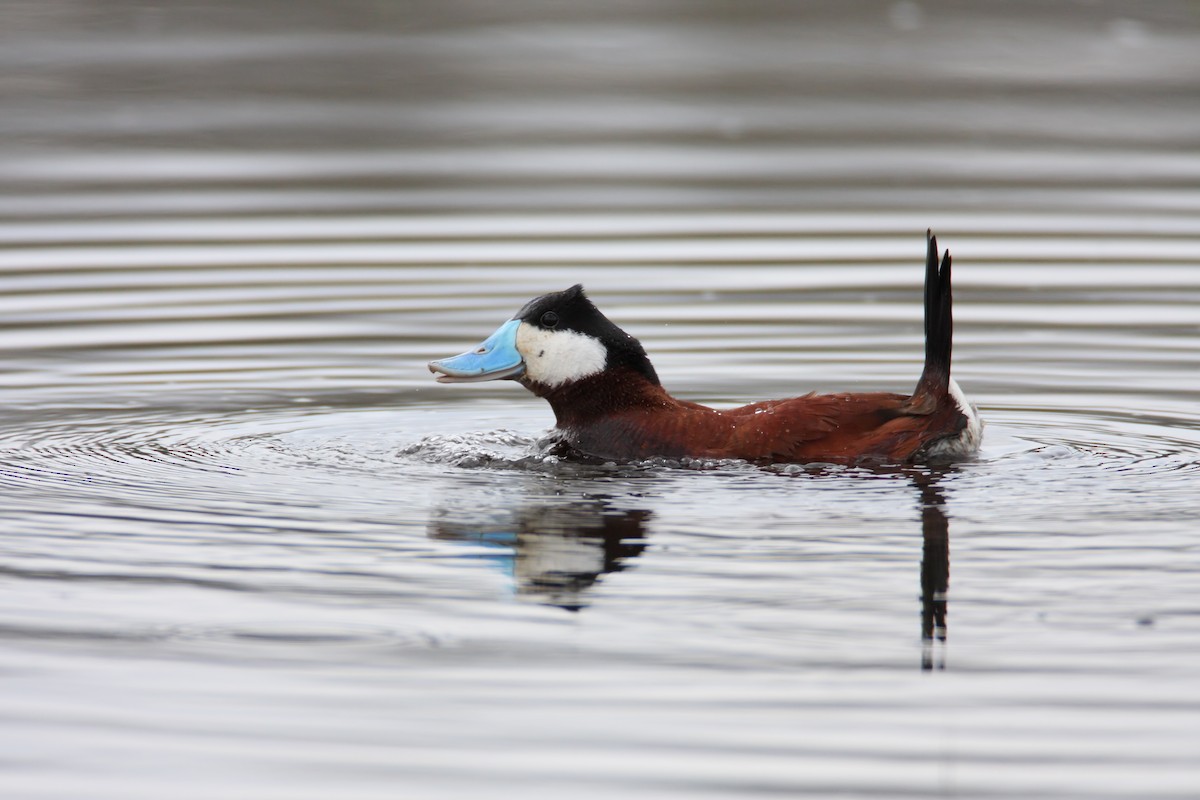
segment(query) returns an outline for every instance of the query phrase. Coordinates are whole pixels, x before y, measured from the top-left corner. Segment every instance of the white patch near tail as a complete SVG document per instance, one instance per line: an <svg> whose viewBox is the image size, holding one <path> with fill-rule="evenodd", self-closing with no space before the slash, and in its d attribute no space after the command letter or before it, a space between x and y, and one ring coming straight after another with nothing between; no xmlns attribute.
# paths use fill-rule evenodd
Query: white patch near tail
<svg viewBox="0 0 1200 800"><path fill-rule="evenodd" d="M607 349L602 342L592 337L574 331L560 330L546 330L522 321L517 331L516 347L526 366L525 379L553 388L601 372L607 364Z"/></svg>
<svg viewBox="0 0 1200 800"><path fill-rule="evenodd" d="M982 438L984 424L976 409L967 399L959 385L951 377L948 387L948 392L967 419L967 425L959 434L939 440L931 444L925 451L927 457L940 458L969 456L978 451Z"/></svg>

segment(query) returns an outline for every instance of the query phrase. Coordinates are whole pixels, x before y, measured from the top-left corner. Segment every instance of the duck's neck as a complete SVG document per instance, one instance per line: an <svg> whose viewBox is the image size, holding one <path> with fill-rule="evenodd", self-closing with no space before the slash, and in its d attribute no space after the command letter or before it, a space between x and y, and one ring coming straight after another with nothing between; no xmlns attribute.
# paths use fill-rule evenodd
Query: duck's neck
<svg viewBox="0 0 1200 800"><path fill-rule="evenodd" d="M557 427L564 429L575 428L609 416L635 410L649 410L657 408L668 408L676 402L660 385L651 381L638 371L626 368L615 368L575 381L555 387L525 381L521 382L532 392L548 401L556 416Z"/></svg>

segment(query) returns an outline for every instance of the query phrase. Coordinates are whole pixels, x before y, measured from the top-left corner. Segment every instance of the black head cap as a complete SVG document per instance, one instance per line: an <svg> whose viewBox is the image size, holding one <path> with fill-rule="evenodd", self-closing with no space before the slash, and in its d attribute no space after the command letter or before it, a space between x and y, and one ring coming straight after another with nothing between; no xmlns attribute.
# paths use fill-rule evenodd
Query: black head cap
<svg viewBox="0 0 1200 800"><path fill-rule="evenodd" d="M634 369L656 385L661 385L656 372L639 341L609 320L585 295L582 284L577 284L568 289L544 295L532 300L521 309L514 318L531 325L548 330L562 330L578 332L596 339L603 343L608 350L608 366L623 366Z"/></svg>

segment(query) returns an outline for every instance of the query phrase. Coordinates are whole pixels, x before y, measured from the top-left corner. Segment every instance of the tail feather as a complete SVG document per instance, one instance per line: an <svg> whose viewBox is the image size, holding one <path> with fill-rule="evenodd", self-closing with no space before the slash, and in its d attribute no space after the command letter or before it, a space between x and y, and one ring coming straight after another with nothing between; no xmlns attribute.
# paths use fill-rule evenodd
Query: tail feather
<svg viewBox="0 0 1200 800"><path fill-rule="evenodd" d="M920 414L930 414L936 407L939 399L945 397L949 390L953 329L951 279L951 257L949 251L944 252L939 268L937 240L928 229L924 303L925 362L923 371L912 396L907 404L909 413Z"/></svg>

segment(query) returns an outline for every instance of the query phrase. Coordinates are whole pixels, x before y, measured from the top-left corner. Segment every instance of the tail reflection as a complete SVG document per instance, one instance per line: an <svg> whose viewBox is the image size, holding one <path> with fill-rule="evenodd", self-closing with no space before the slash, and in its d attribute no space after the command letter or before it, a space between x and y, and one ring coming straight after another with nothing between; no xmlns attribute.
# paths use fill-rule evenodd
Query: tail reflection
<svg viewBox="0 0 1200 800"><path fill-rule="evenodd" d="M429 522L428 534L431 538L503 545L509 549L516 595L574 611L586 607L584 593L602 574L623 570L626 561L639 555L645 548L645 523L652 514L647 510L614 509L607 501L597 499L554 505L533 505L520 508L506 517L476 520L451 519L445 508Z"/></svg>
<svg viewBox="0 0 1200 800"><path fill-rule="evenodd" d="M948 520L944 512L945 498L938 484L939 473L913 473L913 479L919 489L923 538L923 548L920 574L921 594L921 629L922 647L921 666L923 670L945 669L945 644L947 637L947 593L949 577L949 531Z"/></svg>

